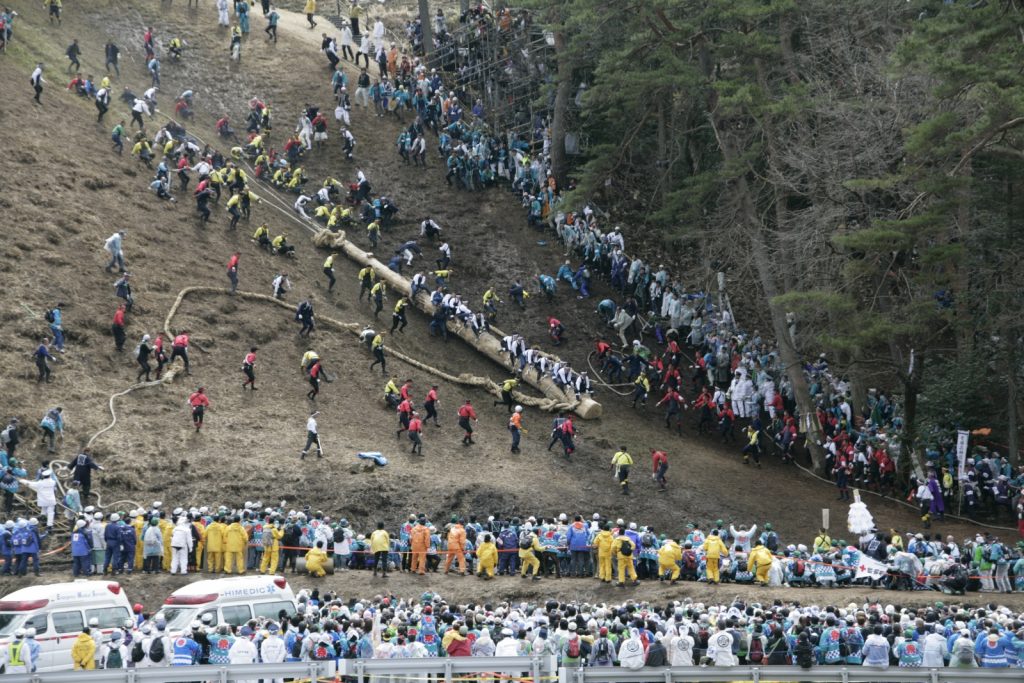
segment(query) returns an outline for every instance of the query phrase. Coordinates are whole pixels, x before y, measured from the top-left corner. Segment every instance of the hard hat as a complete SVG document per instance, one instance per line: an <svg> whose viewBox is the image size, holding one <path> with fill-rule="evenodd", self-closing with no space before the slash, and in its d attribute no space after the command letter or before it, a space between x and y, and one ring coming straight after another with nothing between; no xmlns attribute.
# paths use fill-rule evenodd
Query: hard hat
<svg viewBox="0 0 1024 683"><path fill-rule="evenodd" d="M25 631L25 636L29 638L34 638L37 632L35 628L31 627Z"/></svg>
<svg viewBox="0 0 1024 683"><path fill-rule="evenodd" d="M110 516L110 521L112 522L116 522L120 521L120 515L117 513L112 513Z"/></svg>
<svg viewBox="0 0 1024 683"><path fill-rule="evenodd" d="M515 412L518 413L524 412L523 411L523 407L521 405L517 405L515 408Z"/></svg>
<svg viewBox="0 0 1024 683"><path fill-rule="evenodd" d="M24 629L20 628L15 631L15 634L14 634L16 638L24 638L24 637L26 633Z"/></svg>

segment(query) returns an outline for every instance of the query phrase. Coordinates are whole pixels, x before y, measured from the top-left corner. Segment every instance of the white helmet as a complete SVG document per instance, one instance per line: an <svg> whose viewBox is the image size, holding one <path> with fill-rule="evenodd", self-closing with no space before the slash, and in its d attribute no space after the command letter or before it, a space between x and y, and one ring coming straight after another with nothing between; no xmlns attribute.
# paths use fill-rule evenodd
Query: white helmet
<svg viewBox="0 0 1024 683"><path fill-rule="evenodd" d="M523 412L523 408L521 405L517 405L516 407L515 405L515 411L516 413L520 413Z"/></svg>
<svg viewBox="0 0 1024 683"><path fill-rule="evenodd" d="M25 636L29 638L34 638L36 635L36 629L33 627L29 627L25 632Z"/></svg>

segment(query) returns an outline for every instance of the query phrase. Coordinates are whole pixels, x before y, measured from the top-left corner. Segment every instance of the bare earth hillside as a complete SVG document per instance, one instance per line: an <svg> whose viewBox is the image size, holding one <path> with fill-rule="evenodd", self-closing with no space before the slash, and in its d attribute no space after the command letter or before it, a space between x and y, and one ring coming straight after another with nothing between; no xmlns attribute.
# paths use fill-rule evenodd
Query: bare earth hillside
<svg viewBox="0 0 1024 683"><path fill-rule="evenodd" d="M835 489L769 457L760 471L742 465L737 448L696 436L692 423L682 439L666 431L652 405L639 415L620 397L601 391L604 419L582 425L580 449L570 462L545 450L551 415L527 411L523 454L510 455L505 412L484 392L440 382L442 428L427 425L423 457L408 455L408 441L395 439L395 417L382 406L383 377L369 371L370 356L353 335L321 328L307 344L288 311L268 303L206 293L186 299L170 327L193 332L193 375L117 399L117 424L94 443L94 454L107 469L94 479L108 512L161 500L168 506L286 501L289 507L308 505L363 526L379 518L394 526L411 511L430 515L582 512L621 516L675 535L691 520L772 523L786 542L810 542L825 508L831 508L833 529L845 527L846 504L835 504ZM41 3L12 3L19 12L14 42L0 60L0 122L5 148L0 157L0 194L5 250L0 266L5 288L0 329L5 414L19 416L32 433L20 453L32 473L47 456L34 428L48 407L63 405L69 425L57 458L68 460L89 437L109 423L108 398L133 384L136 367L129 351L144 333L157 333L180 289L192 285L228 286L224 268L232 251L241 251L241 290L270 294L274 274L286 269L295 285L290 303L312 293L320 316L390 328L390 305L376 322L366 301L357 302L356 266L338 259L339 285L328 296L320 265L327 254L313 247L306 229L267 201L255 207L251 221L230 232L222 201L208 226L198 223L190 193L175 203L159 202L147 189L152 172L133 159L110 152L109 131L119 118L131 118L118 100L100 126L92 102L66 92L64 48L77 36L83 48L83 72L103 75L103 43L110 37L122 47L122 78L113 85L140 93L149 85L141 46L144 27L152 24L161 43L179 35L189 44L181 64L164 59L160 109L173 112L173 96L188 87L196 92L197 117L187 128L203 140L215 142L213 122L226 111L240 129L248 99L257 95L272 105L276 121L272 144L279 147L306 102L333 110L327 62L319 53L320 29L309 31L301 14L284 13L277 46L266 43L257 11L239 64L229 63L227 32L218 28L211 2L189 12L182 4L96 0L66 3L63 26L50 26ZM429 212L453 244L456 273L453 285L476 306L489 283L504 291L513 279L556 270L561 251L527 228L517 199L500 189L471 195L448 190L435 152L426 171L403 165L394 148L400 124L354 110L356 163L343 161L337 139L303 163L317 185L328 174L349 182L358 167L400 206L402 221L384 236L383 255L417 232L416 223ZM552 307L533 299L527 312L503 309L500 324L545 345L544 320L550 312L566 322L571 342L557 351L584 369L591 339L600 331L592 303L580 302L563 289ZM413 311L406 333L390 341L394 348L450 373L469 372L502 380L505 372L456 340L446 343L427 337L427 319ZM547 595L609 600L623 594L567 580L526 588L514 579L482 585L471 579L437 579L428 585L445 595L505 597ZM101 244L114 230L127 230L125 251L135 282L136 309L129 318L127 351L115 353L109 325L117 304ZM337 380L324 386L318 403L326 459L298 461L309 409L299 358L315 347ZM50 384L38 385L30 354L47 329L42 312L63 300L68 346ZM263 220L298 246L297 259L286 261L258 250L249 237ZM631 497L620 496L608 462L621 444L637 458ZM913 530L916 517L908 507L867 499L880 527ZM453 413L469 397L481 412L477 446L463 448ZM198 384L205 386L213 406L201 435L192 431L185 400ZM669 492L658 496L650 479L647 453L656 446L670 452ZM130 594L154 606L181 580L132 578ZM240 361L251 344L259 346L257 394L241 389ZM383 591L385 586L348 573L325 583L350 595ZM434 378L391 359L388 370L413 379L420 401ZM43 105L35 105L27 77L40 59L47 65ZM356 466L358 450L381 450L391 464L369 473ZM639 594L659 600L704 588L665 589L645 585ZM52 555L46 581L65 577L69 557ZM394 577L391 589L420 591L422 582ZM938 531L963 536L974 529L962 524L940 524ZM0 594L25 582L0 581ZM365 246L364 231L357 227L353 240ZM282 195L278 204L290 206L295 197Z"/></svg>

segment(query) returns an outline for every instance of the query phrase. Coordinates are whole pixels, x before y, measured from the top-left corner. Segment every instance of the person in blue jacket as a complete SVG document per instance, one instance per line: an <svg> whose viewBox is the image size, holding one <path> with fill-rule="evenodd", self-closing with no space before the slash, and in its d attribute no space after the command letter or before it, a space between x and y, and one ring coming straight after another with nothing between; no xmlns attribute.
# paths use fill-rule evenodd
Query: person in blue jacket
<svg viewBox="0 0 1024 683"><path fill-rule="evenodd" d="M575 515L573 523L567 529L567 543L571 558L571 563L568 572L570 576L588 577L592 575L589 567L590 551L590 533L588 525L584 522L581 515Z"/></svg>
<svg viewBox="0 0 1024 683"><path fill-rule="evenodd" d="M4 561L4 565L0 575L12 575L14 569L13 546L13 532L15 525L12 520L7 520L0 529L0 554Z"/></svg>
<svg viewBox="0 0 1024 683"><path fill-rule="evenodd" d="M117 571L120 572L123 566L125 573L130 574L135 570L135 544L138 543L138 538L135 534L135 527L127 523L123 519L117 523L117 528L121 535L121 561L117 566Z"/></svg>
<svg viewBox="0 0 1024 683"><path fill-rule="evenodd" d="M120 517L117 513L113 513L104 529L103 536L105 544L105 555L103 573L106 574L112 572L119 573L122 564L121 559L122 548L121 547L121 535L119 527Z"/></svg>
<svg viewBox="0 0 1024 683"><path fill-rule="evenodd" d="M202 652L202 647L193 639L191 631L184 631L172 641L172 651L171 666L190 666L195 665L199 662ZM195 620L192 625L196 628L201 628L201 624Z"/></svg>
<svg viewBox="0 0 1024 683"><path fill-rule="evenodd" d="M16 560L15 574L19 576L27 575L28 565L30 558L32 562L34 575L40 576L39 561L39 553L40 541L38 531L38 521L33 518L27 521L23 519L17 521L13 535L13 543Z"/></svg>
<svg viewBox="0 0 1024 683"><path fill-rule="evenodd" d="M87 524L84 519L80 519L75 522L75 529L72 533L71 537L72 567L72 577L87 576L91 575L92 533L85 528Z"/></svg>
<svg viewBox="0 0 1024 683"><path fill-rule="evenodd" d="M975 652L981 668L1009 668L1008 650L1013 651L1012 640L1009 636L1001 634L999 630L993 627L986 633L982 631L975 647Z"/></svg>
<svg viewBox="0 0 1024 683"><path fill-rule="evenodd" d="M47 320L49 321L49 327L53 337L53 345L59 353L64 353L65 340L63 332L62 321L62 312L63 302L58 302L55 307L48 312Z"/></svg>

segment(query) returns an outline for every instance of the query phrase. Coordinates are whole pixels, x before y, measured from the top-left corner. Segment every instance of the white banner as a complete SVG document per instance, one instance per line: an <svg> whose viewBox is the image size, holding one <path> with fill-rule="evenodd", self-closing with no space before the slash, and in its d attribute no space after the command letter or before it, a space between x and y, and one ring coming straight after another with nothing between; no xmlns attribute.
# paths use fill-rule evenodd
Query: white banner
<svg viewBox="0 0 1024 683"><path fill-rule="evenodd" d="M956 448L956 455L958 467L958 479L962 481L967 480L966 465L966 461L968 449L969 432L965 430L959 430L958 433Z"/></svg>
<svg viewBox="0 0 1024 683"><path fill-rule="evenodd" d="M887 566L884 564L861 553L858 562L855 579L860 579L866 577L875 580L883 578L887 573Z"/></svg>

